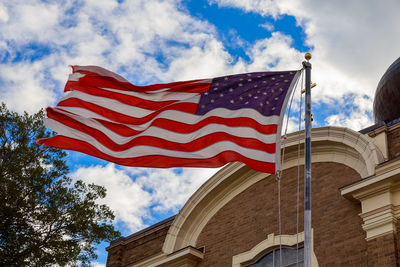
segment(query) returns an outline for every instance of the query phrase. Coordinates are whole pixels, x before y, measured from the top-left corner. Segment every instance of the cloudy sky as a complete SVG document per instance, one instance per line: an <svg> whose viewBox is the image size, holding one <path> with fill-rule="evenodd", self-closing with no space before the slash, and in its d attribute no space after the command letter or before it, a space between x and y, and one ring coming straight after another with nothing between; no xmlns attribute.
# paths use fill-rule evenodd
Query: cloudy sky
<svg viewBox="0 0 400 267"><path fill-rule="evenodd" d="M257 71L299 69L305 52L312 52L312 80L319 85L313 90L314 127L326 125L339 125L358 130L373 124L372 109L375 88L380 78L390 64L399 57L400 37L400 3L396 0L346 0L328 1L306 0L133 0L61 0L57 1L39 0L0 0L0 100L13 110L33 112L55 104L63 93L63 87L70 72L69 65L98 65L118 73L138 85L189 79L206 78L236 73ZM214 173L216 169L166 169L126 168L71 151L67 157L72 176L103 185L109 190L105 200L116 213L116 225L125 236L147 226L177 213L187 198L209 177ZM298 121L296 113L300 103L296 97L289 122L289 130L296 130ZM98 249L99 258L96 263L101 266L107 258L103 248L108 244L102 244Z"/></svg>

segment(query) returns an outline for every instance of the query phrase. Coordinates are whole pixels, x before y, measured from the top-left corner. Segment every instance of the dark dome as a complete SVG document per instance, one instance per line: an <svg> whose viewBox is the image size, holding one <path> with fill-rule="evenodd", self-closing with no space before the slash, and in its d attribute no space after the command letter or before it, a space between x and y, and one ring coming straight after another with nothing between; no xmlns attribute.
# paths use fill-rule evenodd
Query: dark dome
<svg viewBox="0 0 400 267"><path fill-rule="evenodd" d="M400 57L395 61L393 62L384 74L379 82L376 90L375 95L373 106L373 110L374 118L376 123L382 121L389 122L400 117Z"/></svg>

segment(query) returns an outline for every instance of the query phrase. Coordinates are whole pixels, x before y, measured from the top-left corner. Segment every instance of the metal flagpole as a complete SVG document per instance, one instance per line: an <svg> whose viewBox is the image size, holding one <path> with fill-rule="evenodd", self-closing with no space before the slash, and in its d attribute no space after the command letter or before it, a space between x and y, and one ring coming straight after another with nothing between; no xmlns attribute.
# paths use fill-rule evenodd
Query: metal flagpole
<svg viewBox="0 0 400 267"><path fill-rule="evenodd" d="M311 54L306 52L305 57L306 61L302 63L305 70L305 133L305 164L304 187L304 267L311 267L311 126L312 128L311 122L312 118L311 117L311 64L309 61L311 58Z"/></svg>

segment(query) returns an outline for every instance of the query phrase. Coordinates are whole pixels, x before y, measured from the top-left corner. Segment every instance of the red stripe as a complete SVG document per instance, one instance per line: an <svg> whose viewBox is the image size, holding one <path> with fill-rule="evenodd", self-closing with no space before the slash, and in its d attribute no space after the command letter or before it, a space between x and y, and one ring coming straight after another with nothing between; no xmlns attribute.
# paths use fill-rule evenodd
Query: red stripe
<svg viewBox="0 0 400 267"><path fill-rule="evenodd" d="M263 125L254 120L250 118L239 117L235 118L223 118L214 116L210 116L200 121L195 124L186 124L181 122L163 118L157 119L152 123L152 125L165 129L181 133L190 133L200 129L210 124L216 124L225 125L231 127L247 127L252 128L263 134L275 134L277 131L277 124Z"/></svg>
<svg viewBox="0 0 400 267"><path fill-rule="evenodd" d="M216 124L225 125L231 127L248 127L254 129L260 133L268 135L269 134L276 134L277 130L277 124L266 125L262 125L252 119L246 118L236 118L226 119L218 117L213 116L213 117L204 118L204 119L195 124L188 124L173 120L164 118L158 118L151 122L151 124L147 127L153 126L172 131L185 134L189 133L194 132L210 124ZM118 134L126 137L133 136L142 132L133 129L125 125L118 123L111 122L99 119L93 119L100 123L104 126Z"/></svg>
<svg viewBox="0 0 400 267"><path fill-rule="evenodd" d="M79 78L78 81L67 81L65 86L64 91L71 91L72 88L77 85L82 86L97 87L110 88L129 91L143 92L150 91L158 90L166 88L171 88L167 91L184 92L188 92L199 93L207 91L210 85L210 82L200 82L206 80L195 80L175 82L170 83L156 84L144 86L137 86L132 84L128 82L123 82L116 79L112 77L107 76L103 76L93 72L82 70L75 71L73 67L73 73L81 73L86 75Z"/></svg>
<svg viewBox="0 0 400 267"><path fill-rule="evenodd" d="M138 118L131 116L126 115L86 101L73 97L59 102L57 105L59 107L74 107L83 108L89 110L102 116L113 121L126 124L135 125L140 125L147 122L151 120L159 114L167 110L175 110L195 114L198 105L194 103L180 103L180 102L167 106L148 115L142 118Z"/></svg>
<svg viewBox="0 0 400 267"><path fill-rule="evenodd" d="M227 133L217 132L203 136L188 143L180 143L166 140L161 138L149 136L143 136L137 137L124 144L119 144L110 139L107 135L100 131L75 120L70 117L55 111L47 110L48 117L58 121L63 124L87 134L91 136L105 146L114 151L123 151L136 146L143 145L152 146L160 148L178 151L192 152L200 150L215 143L223 141L230 141L240 146L252 149L256 149L270 153L275 153L275 144L266 144L256 139L248 138L244 138L233 136Z"/></svg>
<svg viewBox="0 0 400 267"><path fill-rule="evenodd" d="M212 116L203 119L195 124L188 124L181 122L169 119L163 118L158 118L151 122L149 126L154 126L179 133L190 133L198 130L210 124L216 124L225 125L231 127L247 127L252 128L265 135L277 133L277 124L263 125L252 119L248 118L238 117L240 118L223 118ZM110 130L122 136L127 137L133 136L142 132L133 129L121 123L117 122L112 122L100 119L94 119ZM54 108L48 108L47 111L51 110Z"/></svg>
<svg viewBox="0 0 400 267"><path fill-rule="evenodd" d="M83 92L90 95L116 100L120 102L125 104L142 108L150 110L156 110L176 102L176 100L164 101L153 101L144 99L137 97L124 94L110 91L99 88L84 86L75 85L70 89Z"/></svg>
<svg viewBox="0 0 400 267"><path fill-rule="evenodd" d="M181 167L205 167L209 168L216 167L220 167L231 161L240 161L247 165L254 170L269 173L275 173L275 164L273 163L264 162L250 159L239 154L233 151L225 151L211 158L203 159L193 159L181 158L158 155L152 155L139 157L125 158L119 158L113 157L100 151L92 145L83 141L70 138L58 135L53 137L45 139L38 139L37 142L40 145L50 146L62 149L77 151L112 162L122 165L140 167L156 167L160 168Z"/></svg>

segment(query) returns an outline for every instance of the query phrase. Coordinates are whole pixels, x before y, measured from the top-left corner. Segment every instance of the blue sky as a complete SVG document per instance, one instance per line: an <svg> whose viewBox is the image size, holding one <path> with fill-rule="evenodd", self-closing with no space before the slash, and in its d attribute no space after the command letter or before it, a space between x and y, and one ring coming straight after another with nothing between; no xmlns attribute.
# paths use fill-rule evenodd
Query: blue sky
<svg viewBox="0 0 400 267"><path fill-rule="evenodd" d="M360 1L274 0L134 0L128 1L102 0L18 1L0 1L0 98L12 110L35 112L42 108L54 105L63 93L63 87L70 72L68 65L98 65L119 73L136 85L210 77L236 73L255 71L299 69L305 52L313 53L312 79L319 85L313 89L313 100L314 126L334 125L343 126L358 130L373 124L372 105L375 88L380 78L389 65L399 57L398 48L400 44L400 6L397 0L376 1L372 0ZM109 194L104 201L116 212L115 224L125 236L130 234L176 213L195 190L217 170L213 169L166 169L126 168L78 153L70 152L68 158L71 176L106 186ZM297 94L289 121L289 131L297 130L299 99ZM98 247L99 258L92 265L104 266L106 259L104 248L107 244Z"/></svg>

